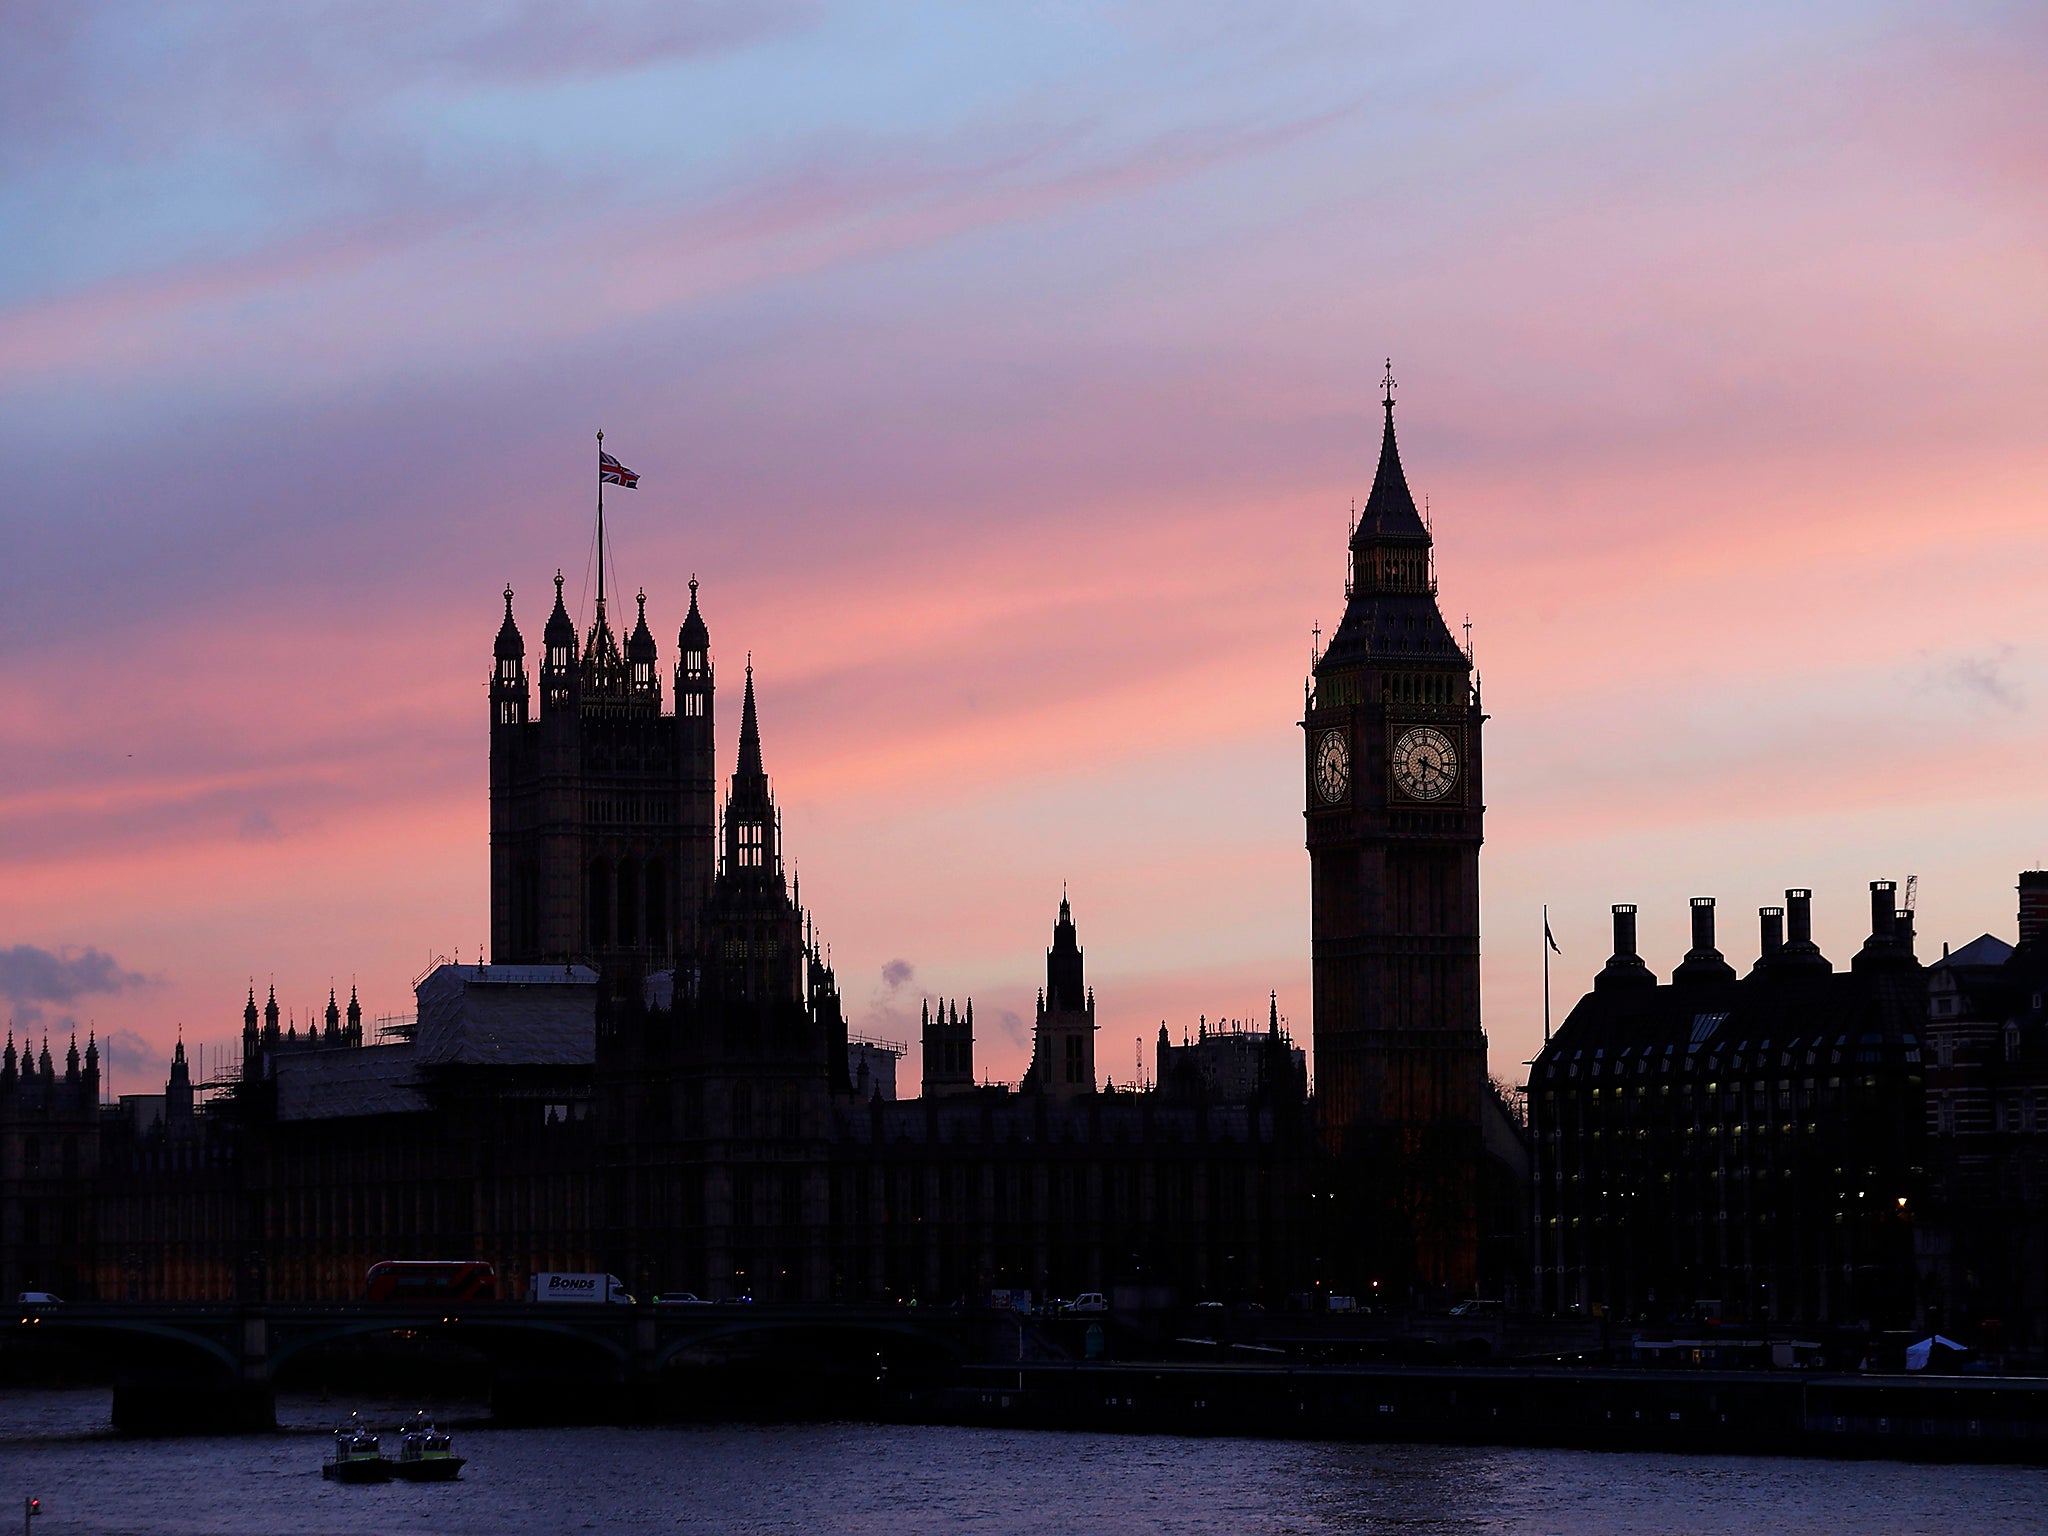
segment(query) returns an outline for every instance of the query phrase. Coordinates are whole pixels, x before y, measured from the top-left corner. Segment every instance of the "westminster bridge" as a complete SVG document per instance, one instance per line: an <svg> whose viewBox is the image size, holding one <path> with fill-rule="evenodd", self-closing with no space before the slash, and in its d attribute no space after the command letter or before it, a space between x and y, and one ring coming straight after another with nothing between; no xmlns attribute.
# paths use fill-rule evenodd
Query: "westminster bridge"
<svg viewBox="0 0 2048 1536"><path fill-rule="evenodd" d="M1011 1314L892 1306L745 1304L582 1305L481 1301L465 1304L357 1303L323 1304L92 1303L17 1307L8 1314L0 1343L13 1356L112 1379L116 1428L144 1432L270 1427L278 1385L315 1380L339 1363L401 1366L412 1383L440 1369L452 1380L487 1382L494 1416L504 1420L627 1419L650 1414L729 1411L738 1401L799 1382L812 1398L853 1403L879 1394L883 1383L948 1380L966 1360L1059 1356L1065 1349L1044 1337L1044 1325Z"/></svg>

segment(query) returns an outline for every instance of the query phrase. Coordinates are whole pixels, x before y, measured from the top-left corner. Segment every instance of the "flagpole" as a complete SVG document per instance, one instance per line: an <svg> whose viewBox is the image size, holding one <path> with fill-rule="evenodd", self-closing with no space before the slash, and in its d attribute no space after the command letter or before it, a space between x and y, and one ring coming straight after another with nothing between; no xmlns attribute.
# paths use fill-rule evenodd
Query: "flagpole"
<svg viewBox="0 0 2048 1536"><path fill-rule="evenodd" d="M1543 935L1542 942L1543 978L1544 1038L1546 1044L1550 1041L1552 1033L1551 1019L1550 970L1549 960L1551 949L1550 932L1547 919L1547 903L1542 907Z"/></svg>
<svg viewBox="0 0 2048 1536"><path fill-rule="evenodd" d="M597 501L597 556L598 568L597 609L599 617L603 618L605 599L604 592L605 564L603 502L603 483L602 444L604 435L601 429L596 434L600 455L600 471Z"/></svg>

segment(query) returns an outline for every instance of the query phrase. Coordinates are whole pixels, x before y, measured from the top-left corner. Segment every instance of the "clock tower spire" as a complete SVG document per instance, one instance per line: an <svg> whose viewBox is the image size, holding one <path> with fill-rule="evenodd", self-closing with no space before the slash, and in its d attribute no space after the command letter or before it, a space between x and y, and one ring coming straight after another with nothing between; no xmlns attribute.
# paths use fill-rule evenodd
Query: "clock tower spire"
<svg viewBox="0 0 2048 1536"><path fill-rule="evenodd" d="M1478 1262L1476 1202L1486 1052L1479 1007L1478 867L1483 818L1480 711L1469 656L1455 641L1437 605L1432 534L1408 487L1394 430L1394 384L1390 362L1383 386L1384 427L1377 473L1350 537L1346 609L1329 645L1315 658L1305 717L1305 821L1312 880L1313 1034L1319 1132L1347 1196L1344 1229L1371 1245L1352 1257L1385 1281L1467 1290Z"/></svg>

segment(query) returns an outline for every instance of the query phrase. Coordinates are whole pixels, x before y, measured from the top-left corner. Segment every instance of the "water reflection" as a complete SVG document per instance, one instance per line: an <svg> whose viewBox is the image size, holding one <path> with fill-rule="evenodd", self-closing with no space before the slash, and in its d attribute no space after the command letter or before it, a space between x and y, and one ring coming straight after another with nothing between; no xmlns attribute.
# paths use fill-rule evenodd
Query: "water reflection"
<svg viewBox="0 0 2048 1536"><path fill-rule="evenodd" d="M320 1481L321 1431L352 1406L394 1423L413 1407L290 1397L279 1404L288 1432L258 1437L125 1442L108 1433L105 1393L0 1393L0 1497L41 1496L45 1511L34 1536L79 1532L392 1533L503 1536L570 1531L767 1533L972 1532L979 1536L1119 1536L1148 1531L1239 1536L1319 1536L1323 1533L1550 1533L1597 1536L1708 1532L1728 1536L1836 1536L1922 1532L2002 1536L2041 1532L2048 1473L2027 1469L1146 1437L837 1425L534 1430L463 1429L458 1445L472 1461L460 1485L349 1487ZM462 1405L436 1405L445 1420L465 1417Z"/></svg>

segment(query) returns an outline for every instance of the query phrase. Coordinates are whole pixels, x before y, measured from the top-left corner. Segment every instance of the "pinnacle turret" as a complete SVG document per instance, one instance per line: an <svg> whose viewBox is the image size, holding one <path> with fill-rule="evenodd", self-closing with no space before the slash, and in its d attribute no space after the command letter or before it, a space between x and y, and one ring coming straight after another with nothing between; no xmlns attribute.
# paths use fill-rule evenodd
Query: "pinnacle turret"
<svg viewBox="0 0 2048 1536"><path fill-rule="evenodd" d="M647 660L650 664L656 659L656 643L647 623L645 613L646 595L643 589L637 593L638 619L634 630L628 640L626 653L629 660Z"/></svg>
<svg viewBox="0 0 2048 1536"><path fill-rule="evenodd" d="M563 596L564 577L559 568L554 583L556 591L554 607L545 627L544 636L548 665L557 667L566 665L574 650L576 639L574 624L567 612Z"/></svg>
<svg viewBox="0 0 2048 1536"><path fill-rule="evenodd" d="M524 656L523 639L513 617L513 589L508 582L503 594L505 605L505 613L494 647L494 656L501 661L505 660L522 661Z"/></svg>
<svg viewBox="0 0 2048 1536"><path fill-rule="evenodd" d="M687 650L694 648L701 649L708 646L708 629L700 612L698 602L699 583L694 574L689 582L690 600L688 612L679 631L679 649Z"/></svg>

